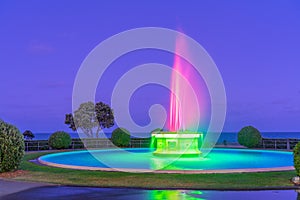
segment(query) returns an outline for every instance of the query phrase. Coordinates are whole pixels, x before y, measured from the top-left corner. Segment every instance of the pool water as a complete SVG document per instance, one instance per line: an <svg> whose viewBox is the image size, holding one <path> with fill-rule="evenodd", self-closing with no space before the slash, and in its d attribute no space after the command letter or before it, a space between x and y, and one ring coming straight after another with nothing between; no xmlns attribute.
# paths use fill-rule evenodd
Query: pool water
<svg viewBox="0 0 300 200"><path fill-rule="evenodd" d="M116 149L94 150L89 150L68 152L48 154L39 158L39 162L49 165L71 168L75 166L82 169L122 169L126 171L126 169L145 170L166 170L170 171L175 170L224 170L247 169L276 168L288 167L293 166L293 156L292 152L240 149L231 149L215 148L205 157L184 158L180 157L159 157L152 154L154 150L147 148L136 148L132 149Z"/></svg>

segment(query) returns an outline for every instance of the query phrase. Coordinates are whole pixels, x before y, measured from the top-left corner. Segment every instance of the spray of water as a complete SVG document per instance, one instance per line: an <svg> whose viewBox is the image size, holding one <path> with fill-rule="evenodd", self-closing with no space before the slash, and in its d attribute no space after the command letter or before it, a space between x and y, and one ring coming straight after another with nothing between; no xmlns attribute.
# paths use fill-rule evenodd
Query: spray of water
<svg viewBox="0 0 300 200"><path fill-rule="evenodd" d="M180 51L188 51L187 46L183 37L179 35L176 39L175 54L174 58L173 71L171 75L171 80L170 87L171 91L170 96L170 102L168 127L169 131L176 132L183 132L189 130L198 125L199 114L195 110L199 105L199 99L192 98L195 96L194 91L202 91L196 87L198 86L193 79L192 73L191 66L186 64L179 55L178 55ZM193 88L194 92L188 88L189 83ZM180 78L181 75L184 79ZM188 83L187 85L186 80Z"/></svg>

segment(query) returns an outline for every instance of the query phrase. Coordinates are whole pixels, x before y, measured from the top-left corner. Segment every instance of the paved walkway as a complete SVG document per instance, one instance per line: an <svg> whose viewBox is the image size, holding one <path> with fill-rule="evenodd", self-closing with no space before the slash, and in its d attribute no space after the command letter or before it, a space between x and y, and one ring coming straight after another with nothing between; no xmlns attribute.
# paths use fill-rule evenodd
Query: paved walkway
<svg viewBox="0 0 300 200"><path fill-rule="evenodd" d="M0 198L6 195L15 193L30 189L38 187L46 186L50 186L50 184L40 183L25 182L17 181L6 179L1 179L0 177Z"/></svg>

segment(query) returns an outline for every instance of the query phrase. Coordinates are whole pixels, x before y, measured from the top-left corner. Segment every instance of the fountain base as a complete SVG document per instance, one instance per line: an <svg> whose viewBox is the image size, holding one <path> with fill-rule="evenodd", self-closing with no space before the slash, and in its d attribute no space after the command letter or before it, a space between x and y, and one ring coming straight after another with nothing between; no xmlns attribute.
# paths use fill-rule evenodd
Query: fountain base
<svg viewBox="0 0 300 200"><path fill-rule="evenodd" d="M202 143L203 134L199 133L173 132L156 132L151 135L153 143L156 143L156 149L153 153L154 155L161 156L188 156L188 157L192 156L192 157L201 155L201 151L199 149L199 141Z"/></svg>

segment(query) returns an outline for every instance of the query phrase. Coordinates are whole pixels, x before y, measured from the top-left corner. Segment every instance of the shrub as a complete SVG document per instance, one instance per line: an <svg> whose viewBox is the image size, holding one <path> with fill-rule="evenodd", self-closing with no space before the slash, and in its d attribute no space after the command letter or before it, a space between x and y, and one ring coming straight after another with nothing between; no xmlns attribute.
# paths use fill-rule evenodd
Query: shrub
<svg viewBox="0 0 300 200"><path fill-rule="evenodd" d="M296 172L297 176L300 176L300 142L298 142L296 146L295 146L293 150L294 160L294 165Z"/></svg>
<svg viewBox="0 0 300 200"><path fill-rule="evenodd" d="M250 148L258 147L261 143L261 139L262 139L260 132L255 128L251 126L248 126L241 129L238 134L238 140L239 144L247 147Z"/></svg>
<svg viewBox="0 0 300 200"><path fill-rule="evenodd" d="M31 140L35 137L33 133L29 130L26 130L23 134L25 140Z"/></svg>
<svg viewBox="0 0 300 200"><path fill-rule="evenodd" d="M156 133L162 132L164 130L161 128L157 128L155 129L150 132L151 134Z"/></svg>
<svg viewBox="0 0 300 200"><path fill-rule="evenodd" d="M130 143L130 135L129 131L125 130L127 129L121 128L116 128L112 133L112 137L111 139L114 145L121 147L128 147Z"/></svg>
<svg viewBox="0 0 300 200"><path fill-rule="evenodd" d="M62 149L69 148L69 147L71 143L71 138L69 134L63 131L58 131L54 133L53 133L48 140L49 146L55 149Z"/></svg>
<svg viewBox="0 0 300 200"><path fill-rule="evenodd" d="M14 126L6 123L0 120L0 172L4 172L16 170L19 166L24 155L24 140L22 135L18 129Z"/></svg>

